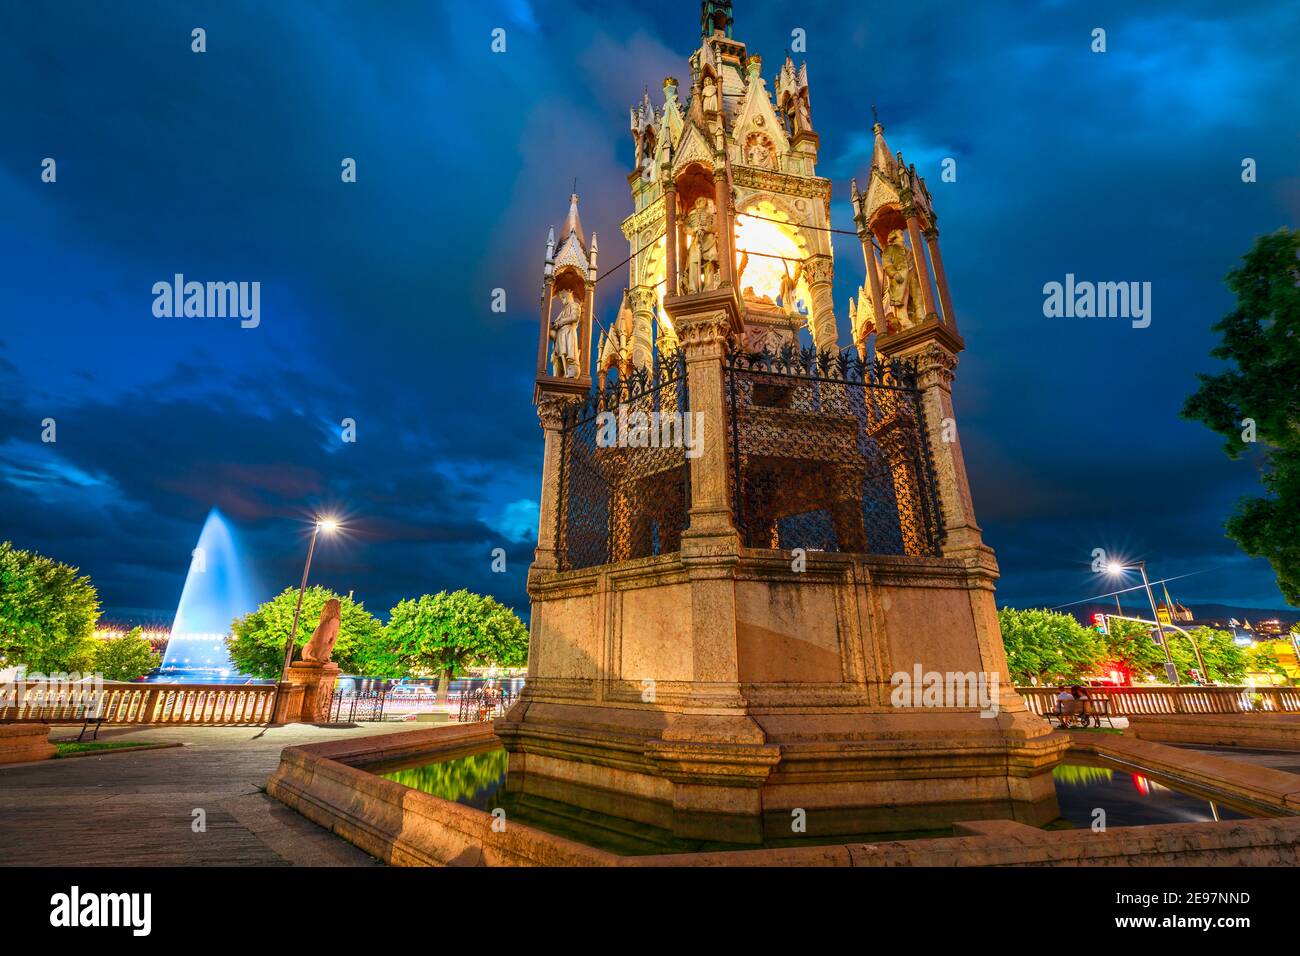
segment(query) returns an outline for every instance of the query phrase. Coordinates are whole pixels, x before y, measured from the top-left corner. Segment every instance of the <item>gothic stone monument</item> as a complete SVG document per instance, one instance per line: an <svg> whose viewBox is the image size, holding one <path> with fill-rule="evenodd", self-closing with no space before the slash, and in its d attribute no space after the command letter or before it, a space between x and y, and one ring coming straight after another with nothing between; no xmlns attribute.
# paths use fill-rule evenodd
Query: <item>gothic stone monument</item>
<svg viewBox="0 0 1300 956"><path fill-rule="evenodd" d="M1038 825L1058 815L1051 773L1068 743L1026 709L1008 677L994 600L997 564L976 523L951 399L958 353L963 349L939 253L936 218L924 181L889 150L878 122L866 193L851 189L867 279L851 309L853 339L842 352L831 297L830 182L815 175L819 140L812 124L806 68L786 60L769 94L758 57L732 36L731 3L706 2L685 102L669 77L661 107L646 99L632 110L634 211L622 225L632 253L622 307L592 347L597 241L583 232L574 195L558 244L553 230L546 245L535 397L544 437L539 539L528 581L532 610L529 676L521 701L494 727L509 752L509 790L603 812L690 839L752 844L773 839L941 829L961 820L1004 817ZM948 682L947 693L910 692L901 681L935 673ZM953 696L955 674L985 693Z"/></svg>

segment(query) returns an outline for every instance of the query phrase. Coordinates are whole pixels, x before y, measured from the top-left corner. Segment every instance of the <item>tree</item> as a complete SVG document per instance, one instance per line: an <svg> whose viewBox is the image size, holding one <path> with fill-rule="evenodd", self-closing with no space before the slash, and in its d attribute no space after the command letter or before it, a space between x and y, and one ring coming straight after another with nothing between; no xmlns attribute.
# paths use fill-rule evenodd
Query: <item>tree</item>
<svg viewBox="0 0 1300 956"><path fill-rule="evenodd" d="M1117 664L1138 682L1153 674L1159 681L1164 679L1165 654L1162 648L1154 642L1151 636L1154 626L1139 622L1108 618L1108 633L1102 637L1104 662ZM1166 640L1172 640L1171 653L1181 638L1166 630ZM1190 646L1183 640L1189 654L1191 653Z"/></svg>
<svg viewBox="0 0 1300 956"><path fill-rule="evenodd" d="M299 650L306 645L319 622L320 614L327 600L334 598L340 601L340 629L331 659L346 673L374 676L392 676L391 661L383 652L383 625L359 603L321 586L311 586L304 592L302 608L294 643ZM261 678L278 678L282 670L286 639L292 626L298 591L292 587L287 589L246 616L234 620L227 644L232 662L242 673ZM385 668L376 673L375 667Z"/></svg>
<svg viewBox="0 0 1300 956"><path fill-rule="evenodd" d="M1040 609L1018 609L1002 608L998 614L1011 677L1018 684L1068 683L1080 680L1095 672L1102 655L1102 646L1096 631L1081 624L1071 615Z"/></svg>
<svg viewBox="0 0 1300 956"><path fill-rule="evenodd" d="M142 630L138 625L124 636L98 642L94 660L94 670L101 673L104 679L111 681L132 681L146 674L161 663L161 655L153 651L152 646L142 635Z"/></svg>
<svg viewBox="0 0 1300 956"><path fill-rule="evenodd" d="M450 681L467 667L487 665L518 666L527 660L528 633L523 623L515 613L492 598L462 589L451 593L445 591L402 601L392 609L386 631L389 651L406 666L439 674L438 701L446 701Z"/></svg>
<svg viewBox="0 0 1300 956"><path fill-rule="evenodd" d="M1237 307L1213 327L1223 340L1210 354L1231 364L1229 368L1215 375L1198 374L1199 388L1184 404L1183 417L1200 421L1226 438L1225 451L1236 460L1251 443L1264 446L1261 481L1267 496L1242 499L1224 526L1227 534L1249 555L1268 559L1287 602L1300 607L1300 507L1300 391L1296 385L1300 375L1300 231L1283 229L1258 239L1243 259L1243 265L1227 274L1226 282L1237 298Z"/></svg>
<svg viewBox="0 0 1300 956"><path fill-rule="evenodd" d="M1237 645L1231 632L1198 625L1190 631L1200 649L1206 672L1201 679L1220 683L1237 684L1247 671L1247 658L1242 648ZM1190 679L1190 668L1199 667L1189 643L1180 635L1166 632L1166 637L1174 641L1171 650L1180 642L1189 645L1185 652L1175 654L1175 660L1179 667L1180 679Z"/></svg>
<svg viewBox="0 0 1300 956"><path fill-rule="evenodd" d="M87 576L79 576L78 569L33 552L16 549L8 541L0 543L0 660L9 666L25 664L30 672L52 673L90 670L93 662L93 635L99 614L98 594Z"/></svg>
<svg viewBox="0 0 1300 956"><path fill-rule="evenodd" d="M1285 678L1289 678L1287 671L1278 658L1275 642L1257 644L1245 650L1248 671L1254 673L1277 675Z"/></svg>

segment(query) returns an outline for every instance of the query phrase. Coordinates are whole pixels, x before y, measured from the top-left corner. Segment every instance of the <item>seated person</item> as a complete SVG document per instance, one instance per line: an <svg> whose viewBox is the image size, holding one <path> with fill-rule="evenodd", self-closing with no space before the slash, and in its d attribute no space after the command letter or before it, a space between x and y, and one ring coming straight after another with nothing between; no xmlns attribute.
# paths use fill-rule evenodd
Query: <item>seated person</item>
<svg viewBox="0 0 1300 956"><path fill-rule="evenodd" d="M1071 690L1063 688L1057 696L1056 716L1060 719L1061 726L1064 728L1069 726L1071 718L1082 713L1082 705Z"/></svg>

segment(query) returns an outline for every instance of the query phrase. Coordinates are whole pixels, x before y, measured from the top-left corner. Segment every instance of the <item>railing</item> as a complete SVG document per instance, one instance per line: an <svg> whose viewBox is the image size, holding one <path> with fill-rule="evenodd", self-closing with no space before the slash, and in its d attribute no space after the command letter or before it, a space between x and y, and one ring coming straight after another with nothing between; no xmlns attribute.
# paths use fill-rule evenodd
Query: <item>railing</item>
<svg viewBox="0 0 1300 956"><path fill-rule="evenodd" d="M702 436L687 432L691 424L684 355L679 352L656 358L650 370L635 370L625 378L599 382L585 401L570 404L563 410L557 519L557 550L560 570L570 570L678 551L690 505L689 472L686 441L700 442Z"/></svg>
<svg viewBox="0 0 1300 956"><path fill-rule="evenodd" d="M860 362L855 354L834 354L786 346L777 353L730 352L725 367L731 460L730 475L734 514L743 544L754 549L796 549L919 556L939 556L944 527L915 368L908 363Z"/></svg>
<svg viewBox="0 0 1300 956"><path fill-rule="evenodd" d="M1121 687L1087 688L1090 697L1108 699L1110 716L1137 716L1253 713L1300 713L1300 687L1200 686L1158 687L1125 686ZM1060 687L1017 687L1030 711L1041 716L1055 711Z"/></svg>
<svg viewBox="0 0 1300 956"><path fill-rule="evenodd" d="M459 701L458 710L454 718L459 723L491 720L504 715L516 700L507 693L486 693L480 688L466 694L462 694Z"/></svg>
<svg viewBox="0 0 1300 956"><path fill-rule="evenodd" d="M275 685L167 684L122 683L114 682L65 684L30 681L9 686L0 706L0 722L79 723L89 718L108 724L260 725L269 723L273 717Z"/></svg>
<svg viewBox="0 0 1300 956"><path fill-rule="evenodd" d="M389 688L380 688L352 692L344 692L337 689L333 692L330 708L330 720L335 723L350 722L372 722L385 720L385 707L390 698Z"/></svg>

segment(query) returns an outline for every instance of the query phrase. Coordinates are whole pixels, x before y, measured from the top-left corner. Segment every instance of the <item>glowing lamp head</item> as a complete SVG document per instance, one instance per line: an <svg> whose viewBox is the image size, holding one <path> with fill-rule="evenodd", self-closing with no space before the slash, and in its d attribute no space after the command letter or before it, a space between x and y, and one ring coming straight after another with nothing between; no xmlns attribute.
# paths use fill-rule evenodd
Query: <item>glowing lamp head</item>
<svg viewBox="0 0 1300 956"><path fill-rule="evenodd" d="M1120 574L1125 570L1124 566L1116 562L1110 562L1107 566L1107 572L1112 575L1116 575Z"/></svg>
<svg viewBox="0 0 1300 956"><path fill-rule="evenodd" d="M338 529L339 523L336 519L327 517L318 519L317 524L318 529L326 533L332 533Z"/></svg>

